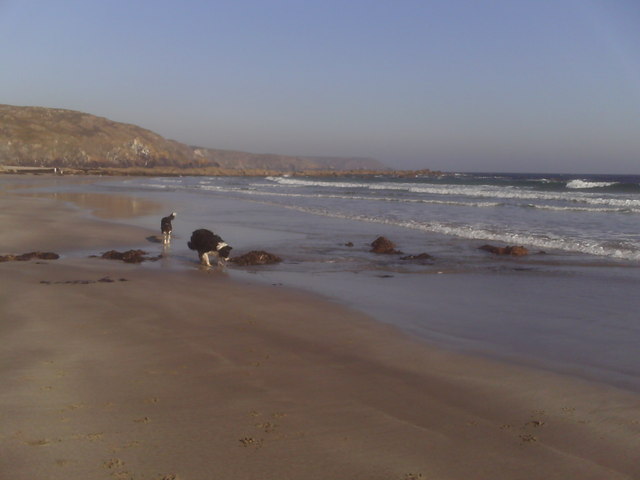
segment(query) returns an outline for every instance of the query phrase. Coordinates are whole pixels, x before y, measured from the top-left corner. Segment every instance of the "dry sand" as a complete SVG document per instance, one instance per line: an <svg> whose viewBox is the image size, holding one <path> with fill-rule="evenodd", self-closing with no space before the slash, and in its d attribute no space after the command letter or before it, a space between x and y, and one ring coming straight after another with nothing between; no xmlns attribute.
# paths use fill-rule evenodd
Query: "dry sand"
<svg viewBox="0 0 640 480"><path fill-rule="evenodd" d="M63 256L57 261L0 262L0 478L9 480L72 479L201 480L224 479L372 479L388 480L447 479L640 479L640 397L626 392L547 373L431 349L338 304L301 292L234 282L224 272L200 270L178 272L106 260ZM94 248L96 254L157 232L87 219L51 199L26 197L6 188L0 195L0 254Z"/></svg>

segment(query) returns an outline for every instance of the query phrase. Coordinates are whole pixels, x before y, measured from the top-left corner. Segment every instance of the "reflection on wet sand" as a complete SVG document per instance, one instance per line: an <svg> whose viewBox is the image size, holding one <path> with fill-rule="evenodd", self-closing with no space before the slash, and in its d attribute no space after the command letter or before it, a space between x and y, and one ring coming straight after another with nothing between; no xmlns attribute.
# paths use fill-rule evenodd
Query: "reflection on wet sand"
<svg viewBox="0 0 640 480"><path fill-rule="evenodd" d="M158 213L161 209L161 204L148 200L122 195L118 195L91 193L85 193L55 192L53 193L34 193L26 195L44 198L54 198L52 199L73 203L79 207L91 210L91 214L99 218L109 219L120 218L130 218Z"/></svg>

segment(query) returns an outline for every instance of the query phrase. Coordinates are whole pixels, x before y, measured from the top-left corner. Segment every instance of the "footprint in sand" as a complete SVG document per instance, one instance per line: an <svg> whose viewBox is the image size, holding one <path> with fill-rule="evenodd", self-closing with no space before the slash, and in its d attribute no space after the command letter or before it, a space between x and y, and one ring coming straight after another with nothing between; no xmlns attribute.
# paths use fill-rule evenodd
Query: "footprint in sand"
<svg viewBox="0 0 640 480"><path fill-rule="evenodd" d="M104 435L101 431L100 433L92 433L88 434L83 438L85 438L92 442L100 440L102 440Z"/></svg>
<svg viewBox="0 0 640 480"><path fill-rule="evenodd" d="M118 458L113 458L103 463L103 467L108 470L112 470L111 476L118 479L127 480L135 478L130 472L124 469L125 462Z"/></svg>
<svg viewBox="0 0 640 480"><path fill-rule="evenodd" d="M108 469L120 468L124 466L125 462L118 458L113 458L109 460L104 462L104 467Z"/></svg>
<svg viewBox="0 0 640 480"><path fill-rule="evenodd" d="M135 441L131 441L123 445L121 448L125 449L134 448L142 446L142 443L134 440Z"/></svg>
<svg viewBox="0 0 640 480"><path fill-rule="evenodd" d="M545 422L540 420L532 420L526 423L525 423L524 427L534 427L536 428L541 427L545 425Z"/></svg>
<svg viewBox="0 0 640 480"><path fill-rule="evenodd" d="M261 447L263 443L263 439L256 439L252 437L244 437L240 439L239 440L240 444L245 447L252 447L257 448Z"/></svg>
<svg viewBox="0 0 640 480"><path fill-rule="evenodd" d="M30 446L43 446L48 445L52 442L46 439L36 439L38 440L33 440L25 441L24 443Z"/></svg>
<svg viewBox="0 0 640 480"><path fill-rule="evenodd" d="M523 443L529 443L536 442L538 438L530 434L521 434L519 437Z"/></svg>
<svg viewBox="0 0 640 480"><path fill-rule="evenodd" d="M274 424L270 422L266 422L264 423L260 423L255 425L257 429L258 428L266 433L269 433L274 432L277 426Z"/></svg>

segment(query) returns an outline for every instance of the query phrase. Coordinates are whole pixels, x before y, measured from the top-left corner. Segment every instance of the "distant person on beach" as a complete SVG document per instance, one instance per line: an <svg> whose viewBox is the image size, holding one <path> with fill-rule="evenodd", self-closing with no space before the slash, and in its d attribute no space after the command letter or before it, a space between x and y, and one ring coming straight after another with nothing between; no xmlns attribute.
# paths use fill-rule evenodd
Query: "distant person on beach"
<svg viewBox="0 0 640 480"><path fill-rule="evenodd" d="M161 218L161 230L163 238L163 244L168 245L170 242L172 230L172 221L176 216L176 212L174 212L168 216Z"/></svg>

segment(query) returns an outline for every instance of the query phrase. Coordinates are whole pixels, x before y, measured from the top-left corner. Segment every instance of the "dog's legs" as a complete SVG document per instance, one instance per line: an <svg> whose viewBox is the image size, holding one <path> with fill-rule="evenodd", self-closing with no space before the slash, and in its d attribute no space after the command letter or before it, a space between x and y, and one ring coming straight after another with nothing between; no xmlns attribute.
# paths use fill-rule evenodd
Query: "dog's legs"
<svg viewBox="0 0 640 480"><path fill-rule="evenodd" d="M209 261L208 252L204 252L201 256L201 264L202 264L206 266L211 266Z"/></svg>

